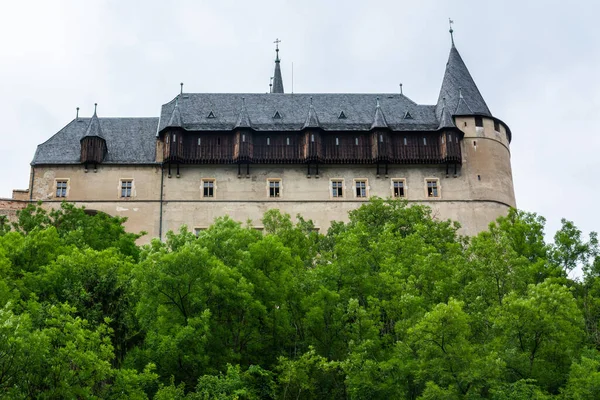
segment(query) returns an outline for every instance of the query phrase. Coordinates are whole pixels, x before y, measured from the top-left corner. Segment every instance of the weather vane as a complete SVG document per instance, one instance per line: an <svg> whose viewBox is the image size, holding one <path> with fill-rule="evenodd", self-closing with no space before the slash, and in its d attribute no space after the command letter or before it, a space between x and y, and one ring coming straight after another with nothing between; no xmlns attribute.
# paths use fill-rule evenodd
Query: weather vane
<svg viewBox="0 0 600 400"><path fill-rule="evenodd" d="M449 25L450 29L449 30L451 37L452 45L454 45L453 32L454 32L452 26L452 25L454 22L450 17L449 20Z"/></svg>

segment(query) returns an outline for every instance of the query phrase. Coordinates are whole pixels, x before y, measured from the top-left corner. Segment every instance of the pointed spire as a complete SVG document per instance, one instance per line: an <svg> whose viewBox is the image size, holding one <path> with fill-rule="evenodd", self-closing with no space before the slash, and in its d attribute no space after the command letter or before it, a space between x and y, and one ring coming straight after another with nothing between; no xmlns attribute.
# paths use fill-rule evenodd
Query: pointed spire
<svg viewBox="0 0 600 400"><path fill-rule="evenodd" d="M316 128L320 127L320 123L317 115L313 105L313 99L311 95L310 100L310 105L308 114L304 125L302 129L309 128Z"/></svg>
<svg viewBox="0 0 600 400"><path fill-rule="evenodd" d="M280 65L279 52L278 44L281 42L279 39L276 39L274 43L276 44L276 52L275 67L273 79L271 93L284 93L283 83Z"/></svg>
<svg viewBox="0 0 600 400"><path fill-rule="evenodd" d="M440 121L440 123L438 127L438 130L450 128L456 128L456 124L455 126L451 113L448 110L446 106L446 100L444 97L443 102L442 111Z"/></svg>
<svg viewBox="0 0 600 400"><path fill-rule="evenodd" d="M484 115L491 116L491 113L484 100L459 53L455 46L452 44L436 108L436 117L440 120L442 116L442 110L443 108L442 99L446 98L446 108L451 111L457 110L452 115Z"/></svg>
<svg viewBox="0 0 600 400"><path fill-rule="evenodd" d="M376 109L373 122L371 126L371 129L378 128L388 128L388 125L380 105L378 96L376 105Z"/></svg>
<svg viewBox="0 0 600 400"><path fill-rule="evenodd" d="M181 127L183 126L182 121L182 119L179 107L178 102L180 96L177 96L175 100L175 105L172 112L171 117L167 126L168 127Z"/></svg>
<svg viewBox="0 0 600 400"><path fill-rule="evenodd" d="M99 119L97 115L97 103L95 103L94 106L94 113L86 130L84 137L90 137L94 136L98 137L103 138L101 129Z"/></svg>
<svg viewBox="0 0 600 400"><path fill-rule="evenodd" d="M234 127L234 129L241 128L251 128L251 123L245 104L245 99L246 98L242 97L242 104L239 116L238 117L237 121Z"/></svg>

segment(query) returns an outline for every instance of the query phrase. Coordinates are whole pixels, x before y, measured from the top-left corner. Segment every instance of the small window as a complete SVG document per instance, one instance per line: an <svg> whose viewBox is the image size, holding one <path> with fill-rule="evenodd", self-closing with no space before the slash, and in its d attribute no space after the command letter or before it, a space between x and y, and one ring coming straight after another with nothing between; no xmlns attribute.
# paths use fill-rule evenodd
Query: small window
<svg viewBox="0 0 600 400"><path fill-rule="evenodd" d="M494 129L496 132L500 132L500 125L498 121L494 121Z"/></svg>
<svg viewBox="0 0 600 400"><path fill-rule="evenodd" d="M204 179L202 180L203 192L203 197L207 198L211 198L215 197L215 180L213 179Z"/></svg>
<svg viewBox="0 0 600 400"><path fill-rule="evenodd" d="M442 136L442 144L445 144L445 138L446 137Z"/></svg>
<svg viewBox="0 0 600 400"><path fill-rule="evenodd" d="M166 144L170 143L169 142L169 135L166 135L165 140Z"/></svg>
<svg viewBox="0 0 600 400"><path fill-rule="evenodd" d="M347 118L344 112L342 110L338 118L339 119L345 119Z"/></svg>
<svg viewBox="0 0 600 400"><path fill-rule="evenodd" d="M314 134L311 134L311 142L314 142L315 141Z"/></svg>
<svg viewBox="0 0 600 400"><path fill-rule="evenodd" d="M413 119L413 118L409 112L407 110L404 116L404 119Z"/></svg>
<svg viewBox="0 0 600 400"><path fill-rule="evenodd" d="M173 143L176 143L176 134L173 134Z"/></svg>
<svg viewBox="0 0 600 400"><path fill-rule="evenodd" d="M355 181L355 193L357 198L366 198L367 196L367 181L365 180L359 180Z"/></svg>
<svg viewBox="0 0 600 400"><path fill-rule="evenodd" d="M67 195L67 187L68 181L66 180L60 180L56 181L56 197L65 198Z"/></svg>
<svg viewBox="0 0 600 400"><path fill-rule="evenodd" d="M426 137L423 137L423 145L427 146L425 145L427 145L427 141Z"/></svg>
<svg viewBox="0 0 600 400"><path fill-rule="evenodd" d="M281 116L279 112L277 111L276 111L273 117L273 119L281 119Z"/></svg>
<svg viewBox="0 0 600 400"><path fill-rule="evenodd" d="M478 127L483 127L483 118L480 116L475 116L475 126Z"/></svg>
<svg viewBox="0 0 600 400"><path fill-rule="evenodd" d="M357 138L355 138L355 145L358 146L359 144L359 139Z"/></svg>
<svg viewBox="0 0 600 400"><path fill-rule="evenodd" d="M194 231L195 236L199 236L199 234L203 231L207 230L209 228L203 227L196 227L195 226Z"/></svg>
<svg viewBox="0 0 600 400"><path fill-rule="evenodd" d="M286 143L289 147L290 143L290 139L288 136L286 139Z"/></svg>
<svg viewBox="0 0 600 400"><path fill-rule="evenodd" d="M130 198L132 197L132 193L133 181L131 180L122 180L121 183L121 198Z"/></svg>
<svg viewBox="0 0 600 400"><path fill-rule="evenodd" d="M339 146L339 139L337 136L335 140L336 146Z"/></svg>
<svg viewBox="0 0 600 400"><path fill-rule="evenodd" d="M427 185L427 196L430 198L438 198L439 196L439 191L438 180L436 179L429 179L426 181Z"/></svg>
<svg viewBox="0 0 600 400"><path fill-rule="evenodd" d="M270 137L267 137L267 145L270 145Z"/></svg>
<svg viewBox="0 0 600 400"><path fill-rule="evenodd" d="M198 138L197 143L199 147L201 144L201 138Z"/></svg>
<svg viewBox="0 0 600 400"><path fill-rule="evenodd" d="M381 136L379 138L381 143L383 143L383 135L379 135Z"/></svg>
<svg viewBox="0 0 600 400"><path fill-rule="evenodd" d="M207 117L207 118L211 119L216 118L214 113L212 112L214 111L210 111Z"/></svg>
<svg viewBox="0 0 600 400"><path fill-rule="evenodd" d="M448 142L451 143L452 141L452 134L449 134L448 137Z"/></svg>
<svg viewBox="0 0 600 400"><path fill-rule="evenodd" d="M392 181L393 189L393 197L396 198L405 198L406 196L406 189L405 180L403 179L395 179Z"/></svg>
<svg viewBox="0 0 600 400"><path fill-rule="evenodd" d="M332 197L335 198L342 198L343 196L343 180L332 180L331 183L332 193Z"/></svg>
<svg viewBox="0 0 600 400"><path fill-rule="evenodd" d="M403 140L405 147L407 144L407 139L405 136Z"/></svg>
<svg viewBox="0 0 600 400"><path fill-rule="evenodd" d="M242 134L242 142L245 142L246 140L245 134Z"/></svg>
<svg viewBox="0 0 600 400"><path fill-rule="evenodd" d="M268 181L269 189L269 197L272 198L276 198L280 197L281 191L281 181L279 180L270 180Z"/></svg>

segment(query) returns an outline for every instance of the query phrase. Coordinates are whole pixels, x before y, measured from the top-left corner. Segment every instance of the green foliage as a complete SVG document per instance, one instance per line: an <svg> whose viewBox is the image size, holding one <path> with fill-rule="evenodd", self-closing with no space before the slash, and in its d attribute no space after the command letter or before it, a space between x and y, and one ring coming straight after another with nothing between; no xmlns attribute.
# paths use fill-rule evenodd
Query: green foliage
<svg viewBox="0 0 600 400"><path fill-rule="evenodd" d="M273 210L264 213L264 233L224 217L196 236L183 227L178 233L168 232L166 242L155 240L140 249L135 242L139 236L125 232L123 219L100 213L93 215L64 202L59 210L47 211L40 205L28 205L9 232L5 219L0 219L0 398L211 399L379 399L594 399L600 397L600 255L595 232L585 238L572 222L565 221L550 244L544 240L544 218L514 209L473 238L460 237L458 223L436 220L428 207L375 198L349 214L348 223L334 222L326 234L319 234L311 222ZM583 280L571 279L574 270L583 270Z"/></svg>

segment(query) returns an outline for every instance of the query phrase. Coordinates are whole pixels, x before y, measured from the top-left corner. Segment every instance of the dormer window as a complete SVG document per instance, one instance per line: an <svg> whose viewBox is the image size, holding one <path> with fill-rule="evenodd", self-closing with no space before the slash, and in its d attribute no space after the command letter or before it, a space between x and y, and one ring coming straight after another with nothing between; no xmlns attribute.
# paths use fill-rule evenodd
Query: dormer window
<svg viewBox="0 0 600 400"><path fill-rule="evenodd" d="M212 112L214 111L210 111L207 117L208 119L212 119L216 118L214 113Z"/></svg>
<svg viewBox="0 0 600 400"><path fill-rule="evenodd" d="M413 119L413 118L409 111L406 111L405 116L404 114L404 119Z"/></svg>
<svg viewBox="0 0 600 400"><path fill-rule="evenodd" d="M273 119L281 119L281 116L279 112L277 111L276 111L273 117Z"/></svg>
<svg viewBox="0 0 600 400"><path fill-rule="evenodd" d="M338 119L345 119L347 118L344 112L345 111L341 111L341 113L339 115Z"/></svg>

